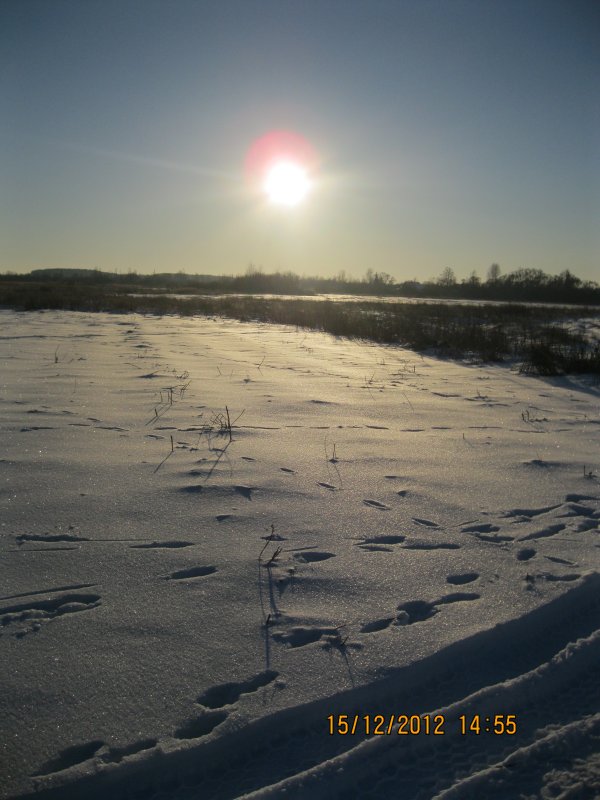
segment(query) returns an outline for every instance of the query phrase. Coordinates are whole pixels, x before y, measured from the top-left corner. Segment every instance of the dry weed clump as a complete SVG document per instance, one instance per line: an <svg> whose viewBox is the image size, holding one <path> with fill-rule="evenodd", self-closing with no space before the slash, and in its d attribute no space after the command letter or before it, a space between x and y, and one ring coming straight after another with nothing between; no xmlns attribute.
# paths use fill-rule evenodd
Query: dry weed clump
<svg viewBox="0 0 600 800"><path fill-rule="evenodd" d="M513 302L470 304L419 301L410 303L367 300L354 301L264 297L249 295L196 295L180 298L157 294L134 296L116 287L69 283L27 284L6 281L0 284L0 304L27 310L43 308L92 311L133 312L152 314L165 314L221 316L242 320L293 325L300 328L324 331L333 335L399 345L422 352L429 351L451 358L475 358L487 361L500 361L508 358L521 360L523 373L550 375L565 372L586 372L600 374L600 345L593 346L583 335L570 332L563 325L575 315L579 317L598 316L597 308L578 307L576 312L571 308L549 305L530 305Z"/></svg>

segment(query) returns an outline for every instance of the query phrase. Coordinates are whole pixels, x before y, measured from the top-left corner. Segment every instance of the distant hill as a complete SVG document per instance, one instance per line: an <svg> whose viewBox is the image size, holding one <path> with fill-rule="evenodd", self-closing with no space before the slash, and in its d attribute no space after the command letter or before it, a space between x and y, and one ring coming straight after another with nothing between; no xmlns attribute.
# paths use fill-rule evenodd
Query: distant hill
<svg viewBox="0 0 600 800"><path fill-rule="evenodd" d="M48 279L52 280L61 279L71 279L81 277L85 278L98 277L102 279L111 278L117 274L113 273L102 272L96 269L72 268L43 268L32 270L27 276L33 278L40 280Z"/></svg>
<svg viewBox="0 0 600 800"><path fill-rule="evenodd" d="M98 283L137 283L157 285L187 285L191 283L211 283L224 280L222 276L203 274L167 273L156 273L149 275L141 275L135 272L125 273L105 272L98 269L76 268L43 268L32 270L29 274L18 277L29 280L48 281L64 280L68 281L75 280Z"/></svg>

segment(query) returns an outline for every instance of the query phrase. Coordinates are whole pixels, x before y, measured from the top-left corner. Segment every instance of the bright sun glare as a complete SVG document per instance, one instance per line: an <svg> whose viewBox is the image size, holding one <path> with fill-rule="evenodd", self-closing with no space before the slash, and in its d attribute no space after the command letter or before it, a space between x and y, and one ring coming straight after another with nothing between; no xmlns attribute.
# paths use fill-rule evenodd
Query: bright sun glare
<svg viewBox="0 0 600 800"><path fill-rule="evenodd" d="M290 161L278 161L269 168L266 174L263 187L267 196L272 203L284 206L296 206L304 200L310 189L310 183L307 172L300 164Z"/></svg>

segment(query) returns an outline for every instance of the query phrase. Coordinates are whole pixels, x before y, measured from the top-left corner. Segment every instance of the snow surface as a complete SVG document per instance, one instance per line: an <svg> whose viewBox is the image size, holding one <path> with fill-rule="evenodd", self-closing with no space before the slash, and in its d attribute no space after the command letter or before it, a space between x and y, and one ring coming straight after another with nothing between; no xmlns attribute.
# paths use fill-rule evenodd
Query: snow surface
<svg viewBox="0 0 600 800"><path fill-rule="evenodd" d="M1 389L0 604L0 784L2 797L87 798L163 797L172 800L251 798L543 798L600 796L600 480L600 390L591 378L536 379L506 367L436 360L394 347L349 341L293 328L225 320L129 315L1 311L0 316ZM460 734L460 717L516 714L517 734ZM399 735L395 723L399 715L444 715L444 735ZM329 714L358 719L354 733L329 735ZM384 716L389 735L365 736L365 717Z"/></svg>

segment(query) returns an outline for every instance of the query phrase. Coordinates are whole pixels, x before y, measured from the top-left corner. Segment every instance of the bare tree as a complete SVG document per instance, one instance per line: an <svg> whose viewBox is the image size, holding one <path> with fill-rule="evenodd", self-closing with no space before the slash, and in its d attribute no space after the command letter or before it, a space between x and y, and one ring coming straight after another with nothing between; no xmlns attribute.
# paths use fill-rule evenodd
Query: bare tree
<svg viewBox="0 0 600 800"><path fill-rule="evenodd" d="M453 269L449 267L445 267L437 281L438 284L445 287L454 286L456 283L456 277Z"/></svg>
<svg viewBox="0 0 600 800"><path fill-rule="evenodd" d="M500 265L496 263L492 263L488 270L487 277L487 281L490 283L494 283L498 281L501 273Z"/></svg>

